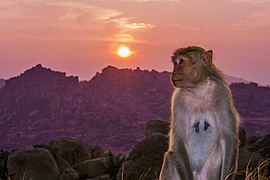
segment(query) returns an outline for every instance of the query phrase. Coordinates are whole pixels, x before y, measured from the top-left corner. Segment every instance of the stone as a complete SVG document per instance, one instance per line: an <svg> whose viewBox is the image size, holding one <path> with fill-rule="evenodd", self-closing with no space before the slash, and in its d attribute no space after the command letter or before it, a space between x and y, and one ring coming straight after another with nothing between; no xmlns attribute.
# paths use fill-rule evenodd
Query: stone
<svg viewBox="0 0 270 180"><path fill-rule="evenodd" d="M250 151L255 152L259 152L262 156L266 158L270 156L270 134L266 134L268 135L263 135L254 139L253 143L251 143L251 145L249 149Z"/></svg>
<svg viewBox="0 0 270 180"><path fill-rule="evenodd" d="M68 169L72 168L71 167L71 166L62 156L58 155L57 155L54 157L56 161L60 171L62 173Z"/></svg>
<svg viewBox="0 0 270 180"><path fill-rule="evenodd" d="M79 173L80 178L90 178L98 176L106 173L108 169L107 163L107 159L105 158L97 158L95 159L87 160L75 166L74 169L76 169Z"/></svg>
<svg viewBox="0 0 270 180"><path fill-rule="evenodd" d="M98 146L94 146L93 148L92 146L92 152L93 158L103 157L102 156L104 155L104 151Z"/></svg>
<svg viewBox="0 0 270 180"><path fill-rule="evenodd" d="M79 180L79 173L73 169L71 168L69 168L65 170L60 176L59 180Z"/></svg>
<svg viewBox="0 0 270 180"><path fill-rule="evenodd" d="M103 174L105 175L98 176L94 178L84 179L85 180L111 180L110 177L110 175L108 174Z"/></svg>
<svg viewBox="0 0 270 180"><path fill-rule="evenodd" d="M167 151L168 147L168 139L166 135L158 133L154 133L153 135L145 139L144 139L134 146L133 148L126 158L123 164L122 163L122 167L118 172L116 180L120 180L124 179L131 180L136 180L141 179L148 180L152 180L158 178L162 166L164 153Z"/></svg>
<svg viewBox="0 0 270 180"><path fill-rule="evenodd" d="M257 166L261 159L262 161L263 157L259 152L250 152L247 146L246 146L242 148L241 148L239 152L238 169L239 171L244 170L247 168L247 165L253 169Z"/></svg>
<svg viewBox="0 0 270 180"><path fill-rule="evenodd" d="M239 148L241 148L245 146L246 144L246 132L244 128L240 127L239 130L239 136L238 134L239 142Z"/></svg>
<svg viewBox="0 0 270 180"><path fill-rule="evenodd" d="M55 158L61 170L63 170L68 167L68 164L72 166L73 166L86 160L92 159L92 155L91 146L85 142L76 139L70 138L59 138L52 141L48 144L48 148ZM63 161L65 160L66 162ZM63 166L65 167L60 167Z"/></svg>
<svg viewBox="0 0 270 180"><path fill-rule="evenodd" d="M60 173L56 163L53 157L50 152L46 149L42 148L38 148L34 149L26 149L13 152L9 155L7 163L8 175L12 180L19 180L24 179L31 178L31 180L58 180Z"/></svg>
<svg viewBox="0 0 270 180"><path fill-rule="evenodd" d="M146 138L151 136L154 133L161 133L167 135L169 131L169 123L164 121L158 120L151 120L147 122L146 127L146 132L145 136Z"/></svg>

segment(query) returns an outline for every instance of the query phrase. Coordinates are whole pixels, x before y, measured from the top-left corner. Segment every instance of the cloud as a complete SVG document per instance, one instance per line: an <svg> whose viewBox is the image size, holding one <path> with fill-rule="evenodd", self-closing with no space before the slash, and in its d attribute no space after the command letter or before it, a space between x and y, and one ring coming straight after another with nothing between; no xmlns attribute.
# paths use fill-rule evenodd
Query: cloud
<svg viewBox="0 0 270 180"><path fill-rule="evenodd" d="M123 1L122 2L124 1L125 2L178 2L182 0L102 0L104 1L119 2Z"/></svg>
<svg viewBox="0 0 270 180"><path fill-rule="evenodd" d="M270 2L270 0L232 0L233 2L240 3L247 3L258 4Z"/></svg>
<svg viewBox="0 0 270 180"><path fill-rule="evenodd" d="M237 23L230 24L231 27L234 27L240 29L251 29L263 27L268 26L270 26L270 8L267 8L260 11L253 13L250 15L245 19Z"/></svg>
<svg viewBox="0 0 270 180"><path fill-rule="evenodd" d="M138 29L145 29L152 28L155 26L153 24L139 23L126 23L128 24L124 24L123 27L126 28L135 30Z"/></svg>
<svg viewBox="0 0 270 180"><path fill-rule="evenodd" d="M164 25L160 25L159 27L174 28L176 28L185 30L196 31L200 30L200 28L196 27L191 27L185 26L178 24L166 24Z"/></svg>
<svg viewBox="0 0 270 180"><path fill-rule="evenodd" d="M120 41L135 41L134 34L138 31L149 29L153 27L152 24L141 22L137 22L128 17L124 16L120 10L98 6L88 2L82 1L37 1L31 1L22 2L15 0L11 3L8 1L4 3L0 1L0 33L8 34L12 33L25 38L44 40L82 40L86 41L88 40L115 41L118 37ZM6 35L6 37L13 37L13 35Z"/></svg>

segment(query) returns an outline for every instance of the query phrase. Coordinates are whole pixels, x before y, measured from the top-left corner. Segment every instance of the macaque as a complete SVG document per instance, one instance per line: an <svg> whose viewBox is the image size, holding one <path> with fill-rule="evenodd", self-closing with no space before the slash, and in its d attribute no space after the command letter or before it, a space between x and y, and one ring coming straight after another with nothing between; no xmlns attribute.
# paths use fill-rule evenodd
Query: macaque
<svg viewBox="0 0 270 180"><path fill-rule="evenodd" d="M172 60L174 67L171 78L173 84L175 88L172 98L171 107L171 125L169 137L169 149L165 154L159 180L222 180L233 179L237 170L238 149L238 138L239 116L234 106L232 96L229 87L225 81L223 75L212 62L213 52L196 46L177 49L172 56Z"/></svg>

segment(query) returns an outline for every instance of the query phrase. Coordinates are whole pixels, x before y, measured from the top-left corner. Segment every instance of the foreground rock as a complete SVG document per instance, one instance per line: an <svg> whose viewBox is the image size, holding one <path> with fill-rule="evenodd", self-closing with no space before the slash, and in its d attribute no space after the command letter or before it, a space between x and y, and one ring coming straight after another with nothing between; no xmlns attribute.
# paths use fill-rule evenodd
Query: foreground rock
<svg viewBox="0 0 270 180"><path fill-rule="evenodd" d="M71 167L86 160L88 160L92 158L92 154L91 147L90 145L82 141L76 139L68 138L59 138L52 141L48 144L48 148L55 158L58 165L62 173L65 169L66 169Z"/></svg>
<svg viewBox="0 0 270 180"><path fill-rule="evenodd" d="M65 170L60 176L59 180L79 180L79 173L72 168L69 168Z"/></svg>
<svg viewBox="0 0 270 180"><path fill-rule="evenodd" d="M8 172L8 176L13 180L29 179L34 180L58 180L60 173L56 163L53 157L47 149L39 148L37 149L20 150L14 152L9 155L7 164Z"/></svg>
<svg viewBox="0 0 270 180"><path fill-rule="evenodd" d="M104 174L106 175L102 175L94 178L84 179L87 180L111 180L110 175L108 174Z"/></svg>
<svg viewBox="0 0 270 180"><path fill-rule="evenodd" d="M14 152L9 155L7 164L8 172L9 177L13 180L80 180L84 179L97 180L110 180L110 177L108 168L108 154L104 154L102 149L96 146L92 146L80 140L75 139L71 138L59 138L50 142L47 146L49 150L42 148L23 150L18 151Z"/></svg>
<svg viewBox="0 0 270 180"><path fill-rule="evenodd" d="M134 147L125 160L120 170L117 175L117 180L122 180L122 176L123 174L123 179L132 180L137 180L141 178L145 180L152 180L158 177L160 172L163 160L163 156L166 151L167 151L168 145L168 140L167 136L159 133L154 133L153 135L143 140L136 145Z"/></svg>
<svg viewBox="0 0 270 180"><path fill-rule="evenodd" d="M156 179L159 175L163 160L163 154L167 151L168 145L168 141L167 134L169 123L161 121L149 121L146 126L146 138L144 139L135 146L125 160L117 176L117 180L122 180L121 178L123 175L123 179L134 180L142 179L147 180L152 180ZM245 171L247 167L253 170L264 158L269 158L270 154L270 135L266 135L261 137L251 138L246 141L246 133L244 129L240 128L239 132L240 148L238 164L238 173L237 180L243 180L245 177ZM267 167L270 168L270 166Z"/></svg>
<svg viewBox="0 0 270 180"><path fill-rule="evenodd" d="M239 148L241 148L245 146L246 144L246 132L244 128L240 127L239 130L239 136L238 134L239 142Z"/></svg>
<svg viewBox="0 0 270 180"><path fill-rule="evenodd" d="M155 133L157 133L168 134L169 130L169 123L164 121L158 120L151 120L146 123L146 132L145 136L146 138L149 137Z"/></svg>
<svg viewBox="0 0 270 180"><path fill-rule="evenodd" d="M81 179L82 178L91 178L99 176L104 174L108 171L107 160L106 158L97 158L95 159L87 160L81 163L74 167L79 173Z"/></svg>

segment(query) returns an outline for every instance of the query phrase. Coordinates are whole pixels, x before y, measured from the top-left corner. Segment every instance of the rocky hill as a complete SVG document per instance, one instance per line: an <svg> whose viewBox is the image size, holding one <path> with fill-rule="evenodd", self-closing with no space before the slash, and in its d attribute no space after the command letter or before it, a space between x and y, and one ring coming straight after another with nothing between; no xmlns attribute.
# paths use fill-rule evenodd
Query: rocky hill
<svg viewBox="0 0 270 180"><path fill-rule="evenodd" d="M170 73L136 69L120 69L110 66L103 69L101 73L98 73L89 81L78 82L78 77L67 77L65 73L53 71L38 65L17 76L6 81L6 86L0 90L0 149L12 149L26 146L38 143L46 143L55 138L63 136L79 138L93 144L99 145L117 152L126 153L137 142L144 137L145 125L147 121L155 119L168 120L170 116L170 99L173 88L170 82ZM237 108L243 118L243 122L247 129L247 134L258 133L266 133L270 128L270 111L269 107L270 99L270 87L260 87L254 84L241 84L233 84L232 88Z"/></svg>
<svg viewBox="0 0 270 180"><path fill-rule="evenodd" d="M226 81L230 84L235 83L243 83L247 84L250 83L250 82L242 78L232 77L234 76L225 75L225 77Z"/></svg>
<svg viewBox="0 0 270 180"><path fill-rule="evenodd" d="M4 79L0 79L0 89L4 87L5 85L5 80Z"/></svg>

